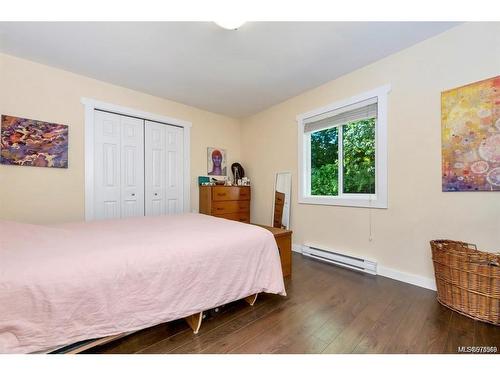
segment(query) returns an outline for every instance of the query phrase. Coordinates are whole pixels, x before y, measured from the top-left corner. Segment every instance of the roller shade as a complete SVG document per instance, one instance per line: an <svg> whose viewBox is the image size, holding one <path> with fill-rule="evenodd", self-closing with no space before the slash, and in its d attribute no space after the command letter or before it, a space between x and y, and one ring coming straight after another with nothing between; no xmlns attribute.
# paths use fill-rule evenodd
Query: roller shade
<svg viewBox="0 0 500 375"><path fill-rule="evenodd" d="M345 124L351 122L353 122L371 118L377 118L377 98L375 97L327 112L308 118L304 120L304 133L309 133Z"/></svg>

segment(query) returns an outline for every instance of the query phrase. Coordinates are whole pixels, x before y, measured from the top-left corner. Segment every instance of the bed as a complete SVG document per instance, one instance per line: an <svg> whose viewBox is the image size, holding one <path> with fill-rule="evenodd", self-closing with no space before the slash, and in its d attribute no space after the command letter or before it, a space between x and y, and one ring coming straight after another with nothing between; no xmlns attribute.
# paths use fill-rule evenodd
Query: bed
<svg viewBox="0 0 500 375"><path fill-rule="evenodd" d="M84 340L115 336L185 317L195 316L203 311L263 292L286 296L278 251L273 235L268 231L260 227L200 214L184 214L171 216L132 218L128 219L46 226L0 221L0 353L20 353L43 352Z"/></svg>

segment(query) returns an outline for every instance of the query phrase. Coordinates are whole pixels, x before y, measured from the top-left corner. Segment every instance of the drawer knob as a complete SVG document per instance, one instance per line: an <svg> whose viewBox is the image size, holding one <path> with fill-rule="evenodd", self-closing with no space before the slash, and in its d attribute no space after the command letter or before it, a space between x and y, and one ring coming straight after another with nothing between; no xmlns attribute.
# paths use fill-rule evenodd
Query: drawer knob
<svg viewBox="0 0 500 375"><path fill-rule="evenodd" d="M217 193L218 196L222 196L220 197L227 195L224 193Z"/></svg>

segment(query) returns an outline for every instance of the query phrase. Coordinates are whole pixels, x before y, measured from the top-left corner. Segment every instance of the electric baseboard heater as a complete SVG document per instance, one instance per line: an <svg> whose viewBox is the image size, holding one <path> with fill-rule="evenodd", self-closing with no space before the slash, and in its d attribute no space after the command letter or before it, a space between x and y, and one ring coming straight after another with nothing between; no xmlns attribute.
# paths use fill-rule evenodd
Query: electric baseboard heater
<svg viewBox="0 0 500 375"><path fill-rule="evenodd" d="M375 275L377 275L377 262L374 261L336 252L311 245L304 245L302 248L302 254L306 256L343 267Z"/></svg>

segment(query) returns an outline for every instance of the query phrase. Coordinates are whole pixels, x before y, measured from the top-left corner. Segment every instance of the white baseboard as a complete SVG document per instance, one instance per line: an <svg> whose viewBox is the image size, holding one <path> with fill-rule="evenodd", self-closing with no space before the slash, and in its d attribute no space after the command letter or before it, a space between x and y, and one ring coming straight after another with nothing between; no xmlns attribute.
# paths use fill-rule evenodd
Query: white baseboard
<svg viewBox="0 0 500 375"><path fill-rule="evenodd" d="M400 271L393 269L385 267L379 264L377 270L378 275L386 277L421 287L435 291L436 287L435 280L430 278L425 277Z"/></svg>
<svg viewBox="0 0 500 375"><path fill-rule="evenodd" d="M404 272L400 271L390 268L384 266L379 263L377 267L377 273L378 275L386 277L403 282L421 287L432 290L436 290L435 280L430 278L425 277ZM302 254L302 245L298 244L292 244L292 251Z"/></svg>
<svg viewBox="0 0 500 375"><path fill-rule="evenodd" d="M303 254L302 253L302 245L298 244L292 244L292 251L295 252Z"/></svg>

